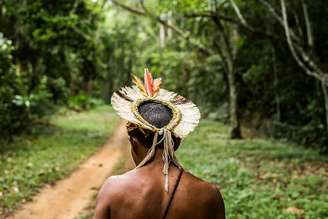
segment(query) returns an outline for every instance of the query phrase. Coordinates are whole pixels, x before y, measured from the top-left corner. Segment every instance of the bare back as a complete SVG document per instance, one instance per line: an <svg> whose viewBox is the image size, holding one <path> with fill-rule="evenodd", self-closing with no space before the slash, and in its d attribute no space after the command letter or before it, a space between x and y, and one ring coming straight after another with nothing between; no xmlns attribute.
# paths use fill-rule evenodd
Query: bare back
<svg viewBox="0 0 328 219"><path fill-rule="evenodd" d="M133 170L123 175L112 177L105 183L98 197L96 213L95 219L159 219L163 218L164 212L167 207L179 174L179 169L171 164L169 179L169 193L164 191L164 181L160 166L150 166L146 165L145 167ZM222 198L215 186L203 181L184 171L182 175L174 196L165 219L219 219L224 218L224 207Z"/></svg>

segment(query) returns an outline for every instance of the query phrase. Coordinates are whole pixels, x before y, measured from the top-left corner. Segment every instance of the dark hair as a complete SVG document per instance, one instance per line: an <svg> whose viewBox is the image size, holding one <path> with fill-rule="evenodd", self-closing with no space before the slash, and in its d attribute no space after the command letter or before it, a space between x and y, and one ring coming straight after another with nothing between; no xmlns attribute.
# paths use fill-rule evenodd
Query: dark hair
<svg viewBox="0 0 328 219"><path fill-rule="evenodd" d="M150 101L146 101L141 104L138 108L138 110L141 116L148 122L152 125L158 128L161 128L168 124L172 118L172 113L171 109L164 105L160 103Z"/></svg>
<svg viewBox="0 0 328 219"><path fill-rule="evenodd" d="M140 104L139 108L138 106L138 111L141 116L148 122L152 125L158 128L161 128L167 125L171 121L172 117L172 113L171 109L164 105L160 103L152 101L147 101L145 102ZM138 129L134 129L128 133L131 137L136 137L139 141L139 142L145 146L145 147L150 148L152 145L154 134L152 131L143 129L143 133L142 131ZM178 138L173 135L172 136L174 143L175 150L177 149L180 143L180 138ZM163 147L163 142L162 142L157 146L159 147ZM160 140L162 136L159 136Z"/></svg>

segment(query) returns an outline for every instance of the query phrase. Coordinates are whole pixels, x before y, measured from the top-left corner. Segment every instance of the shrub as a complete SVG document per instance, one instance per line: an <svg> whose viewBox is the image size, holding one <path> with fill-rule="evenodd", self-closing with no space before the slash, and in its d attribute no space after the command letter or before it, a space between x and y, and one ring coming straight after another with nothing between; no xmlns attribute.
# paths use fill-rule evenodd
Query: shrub
<svg viewBox="0 0 328 219"><path fill-rule="evenodd" d="M86 110L96 106L104 104L103 103L103 101L90 96L82 92L80 94L73 96L69 97L68 100L68 107L73 110L78 111Z"/></svg>
<svg viewBox="0 0 328 219"><path fill-rule="evenodd" d="M28 115L26 108L27 102L24 102L24 104L18 104L19 96L19 83L17 75L15 69L15 65L13 64L12 53L14 49L11 41L3 37L3 33L0 33L0 135L3 136L16 132L25 124L26 124Z"/></svg>

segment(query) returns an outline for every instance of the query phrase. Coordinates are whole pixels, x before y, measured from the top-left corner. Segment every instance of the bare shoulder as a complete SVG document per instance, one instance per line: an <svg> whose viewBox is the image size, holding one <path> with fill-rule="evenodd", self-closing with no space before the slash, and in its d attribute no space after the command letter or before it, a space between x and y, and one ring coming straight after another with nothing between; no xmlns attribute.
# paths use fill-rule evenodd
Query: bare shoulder
<svg viewBox="0 0 328 219"><path fill-rule="evenodd" d="M96 200L97 205L109 205L109 202L114 194L113 191L115 191L115 187L117 187L118 186L119 176L112 176L108 178L107 179L104 183L99 191L97 198L97 202Z"/></svg>
<svg viewBox="0 0 328 219"><path fill-rule="evenodd" d="M201 208L208 209L205 211L210 212L210 215L215 215L216 219L225 219L225 211L224 202L218 186L214 184L205 181L195 176L188 172L184 175L184 189L185 194L189 194L188 200L190 200L191 204L196 203Z"/></svg>
<svg viewBox="0 0 328 219"><path fill-rule="evenodd" d="M117 175L109 177L106 180L102 186L98 194L97 202L101 200L109 203L110 201L119 197L122 191L126 191L130 186L131 188L131 180L132 174L128 172L126 173L121 175Z"/></svg>
<svg viewBox="0 0 328 219"><path fill-rule="evenodd" d="M210 203L217 206L223 206L224 208L224 202L222 196L220 192L219 186L212 183L207 182L199 178L188 172L186 172L185 176L187 187L192 188L194 192L199 194L202 199L209 204Z"/></svg>
<svg viewBox="0 0 328 219"><path fill-rule="evenodd" d="M110 213L113 202L114 203L120 200L122 188L124 186L124 182L126 177L123 175L120 175L116 176L112 176L107 179L101 188L98 194L96 202L96 207L94 219L100 219L109 218Z"/></svg>

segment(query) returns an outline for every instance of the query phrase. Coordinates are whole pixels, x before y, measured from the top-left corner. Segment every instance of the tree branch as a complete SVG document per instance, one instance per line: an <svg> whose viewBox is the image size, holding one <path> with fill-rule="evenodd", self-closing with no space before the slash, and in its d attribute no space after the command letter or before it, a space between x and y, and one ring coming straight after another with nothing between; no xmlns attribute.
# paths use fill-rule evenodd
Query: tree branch
<svg viewBox="0 0 328 219"><path fill-rule="evenodd" d="M328 75L321 71L321 70L310 58L306 53L300 46L296 46L296 50L295 48L291 38L291 32L288 23L287 12L286 7L285 0L281 0L281 6L282 12L283 24L287 41L288 45L293 56L298 65L309 75L314 77L318 80L328 85ZM297 50L300 54L302 58L312 69L308 68L298 55L296 51Z"/></svg>
<svg viewBox="0 0 328 219"><path fill-rule="evenodd" d="M308 9L306 3L305 4L304 0L301 0L302 7L304 15L306 29L307 35L308 46L312 48L314 43L313 40L312 30L310 21L308 13Z"/></svg>
<svg viewBox="0 0 328 219"><path fill-rule="evenodd" d="M163 19L159 16L152 14L146 7L143 0L140 0L140 3L143 9L144 13L154 20L160 23L168 28L172 29L175 32L182 37L186 39L188 39L189 35L190 34L186 33L179 28L170 24L165 20Z"/></svg>
<svg viewBox="0 0 328 219"><path fill-rule="evenodd" d="M258 29L252 26L250 26L242 14L238 6L234 0L230 0L230 3L237 16L237 17L239 20L239 22L233 20L235 24L239 25L243 27L247 30L251 32L256 33L260 35L263 35L270 38L275 39L279 39L279 37L277 35L264 31Z"/></svg>
<svg viewBox="0 0 328 219"><path fill-rule="evenodd" d="M232 23L240 25L242 24L237 20L231 17L217 13L218 12L213 13L212 11L200 11L202 12L198 12L186 13L182 15L183 17L188 18L206 17L210 18L215 17L219 18L219 19Z"/></svg>
<svg viewBox="0 0 328 219"><path fill-rule="evenodd" d="M312 71L311 71L306 67L302 61L298 56L295 50L293 43L291 39L290 30L289 28L287 15L285 1L283 0L279 1L281 2L282 18L283 19L282 22L284 28L287 41L288 45L293 56L295 60L302 69L306 72L311 75L313 75Z"/></svg>
<svg viewBox="0 0 328 219"><path fill-rule="evenodd" d="M284 22L283 18L279 15L278 14L272 5L270 5L267 1L263 0L257 0L265 6L272 15L278 22L279 23L284 27ZM301 42L300 38L291 30L290 29L290 34L291 38L297 42Z"/></svg>
<svg viewBox="0 0 328 219"><path fill-rule="evenodd" d="M227 55L226 59L230 59L232 61L234 60L233 53L232 55L232 50L231 46L230 39L224 28L223 24L221 22L218 18L214 17L213 20L217 27L218 27L218 31L219 31L223 39L224 44L226 48L225 49L226 53L227 51ZM225 57L224 55L223 58ZM223 51L222 49L221 51Z"/></svg>
<svg viewBox="0 0 328 219"><path fill-rule="evenodd" d="M144 2L143 0L139 0L139 2L143 10L135 8L122 3L116 0L111 0L112 3L128 11L137 15L148 17L163 25L167 28L171 29L174 32L197 48L203 53L207 55L212 54L214 53L209 49L196 40L190 37L190 33L182 30L178 27L170 23L163 19L159 16L153 14L145 7Z"/></svg>
<svg viewBox="0 0 328 219"><path fill-rule="evenodd" d="M119 2L120 1L115 0L111 0L111 1L113 4L118 6L132 13L139 15L145 16L145 12L140 10L136 8L134 8Z"/></svg>
<svg viewBox="0 0 328 219"><path fill-rule="evenodd" d="M234 0L230 0L230 2L237 16L241 22L244 26L249 26L241 13L238 6L237 5Z"/></svg>
<svg viewBox="0 0 328 219"><path fill-rule="evenodd" d="M304 35L303 32L300 20L298 14L294 11L296 10L292 10L293 16L294 14L295 24L295 31L300 38L302 39L304 38L303 35Z"/></svg>

